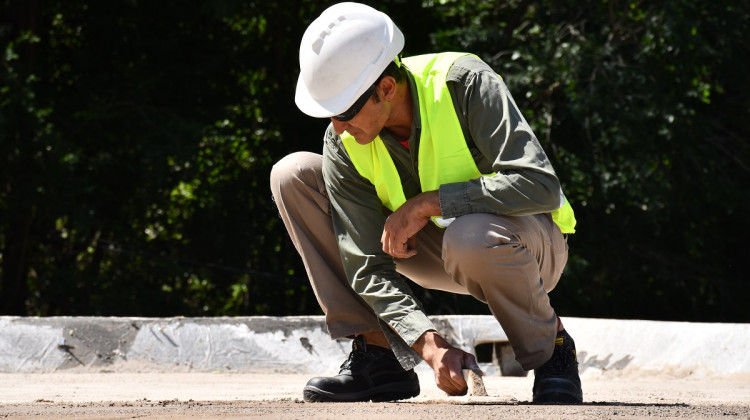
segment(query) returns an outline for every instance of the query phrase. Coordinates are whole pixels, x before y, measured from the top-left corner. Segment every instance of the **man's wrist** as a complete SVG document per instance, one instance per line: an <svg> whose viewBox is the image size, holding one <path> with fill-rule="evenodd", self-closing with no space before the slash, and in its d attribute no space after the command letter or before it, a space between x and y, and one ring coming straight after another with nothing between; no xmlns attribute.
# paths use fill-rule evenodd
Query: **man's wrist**
<svg viewBox="0 0 750 420"><path fill-rule="evenodd" d="M442 216L442 211L440 205L439 194L437 190L425 192L421 194L421 205L420 212L423 216L427 218L435 216Z"/></svg>
<svg viewBox="0 0 750 420"><path fill-rule="evenodd" d="M434 330L428 330L417 339L411 347L429 364L432 353L433 355L436 349L442 347L442 344L445 342L439 334Z"/></svg>

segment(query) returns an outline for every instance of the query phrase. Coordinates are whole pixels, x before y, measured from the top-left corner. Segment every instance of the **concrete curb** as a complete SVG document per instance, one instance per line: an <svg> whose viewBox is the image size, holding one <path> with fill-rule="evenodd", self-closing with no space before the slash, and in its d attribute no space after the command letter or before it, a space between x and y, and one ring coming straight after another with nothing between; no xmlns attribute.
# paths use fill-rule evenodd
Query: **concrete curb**
<svg viewBox="0 0 750 420"><path fill-rule="evenodd" d="M322 316L288 317L172 318L53 317L43 318L2 316L0 320L0 373L48 372L80 368L101 371L188 370L209 371L270 371L296 373L329 373L335 371L350 351L350 340L330 340ZM665 374L677 377L750 376L750 324L698 323L576 318L564 318L566 328L576 340L581 373L585 375L632 375ZM494 344L495 357L481 365L490 374L506 373L507 355L498 350L507 348L507 336L492 316L435 316L431 318L440 332L457 346L473 353L483 344Z"/></svg>

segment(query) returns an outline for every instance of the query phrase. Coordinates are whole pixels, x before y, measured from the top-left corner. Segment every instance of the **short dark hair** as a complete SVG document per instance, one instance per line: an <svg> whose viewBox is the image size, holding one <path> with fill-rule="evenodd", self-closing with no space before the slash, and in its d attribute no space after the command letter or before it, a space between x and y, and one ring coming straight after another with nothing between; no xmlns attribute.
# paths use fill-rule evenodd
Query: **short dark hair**
<svg viewBox="0 0 750 420"><path fill-rule="evenodd" d="M398 84L406 80L406 71L404 67L401 63L400 56L390 62L379 78L379 80L386 76L392 76Z"/></svg>
<svg viewBox="0 0 750 420"><path fill-rule="evenodd" d="M392 61L388 65L375 82L373 86L377 86L384 77L389 76L393 77L397 84L404 82L406 79L406 70L402 63L401 64L400 55ZM375 90L372 94L376 103L381 101L378 93Z"/></svg>

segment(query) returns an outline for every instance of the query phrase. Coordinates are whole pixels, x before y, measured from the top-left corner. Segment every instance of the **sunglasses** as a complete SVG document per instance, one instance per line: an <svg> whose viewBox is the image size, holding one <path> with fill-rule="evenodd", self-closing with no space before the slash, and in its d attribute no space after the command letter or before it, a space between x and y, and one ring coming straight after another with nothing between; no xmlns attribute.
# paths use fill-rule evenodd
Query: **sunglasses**
<svg viewBox="0 0 750 420"><path fill-rule="evenodd" d="M355 117L358 114L368 101L375 91L381 79L379 79L363 93L351 107L346 111L338 115L331 117L336 120L344 122L349 121Z"/></svg>

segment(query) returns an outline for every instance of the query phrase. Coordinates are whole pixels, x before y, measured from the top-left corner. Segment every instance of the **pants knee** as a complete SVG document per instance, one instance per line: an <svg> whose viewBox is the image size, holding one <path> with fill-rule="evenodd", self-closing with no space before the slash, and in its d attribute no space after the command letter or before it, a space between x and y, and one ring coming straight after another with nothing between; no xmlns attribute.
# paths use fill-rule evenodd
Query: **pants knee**
<svg viewBox="0 0 750 420"><path fill-rule="evenodd" d="M314 182L321 170L322 166L322 156L308 152L296 152L286 156L281 159L272 167L270 175L270 186L273 194L276 198L280 197L285 189L292 187L300 183L308 184Z"/></svg>

